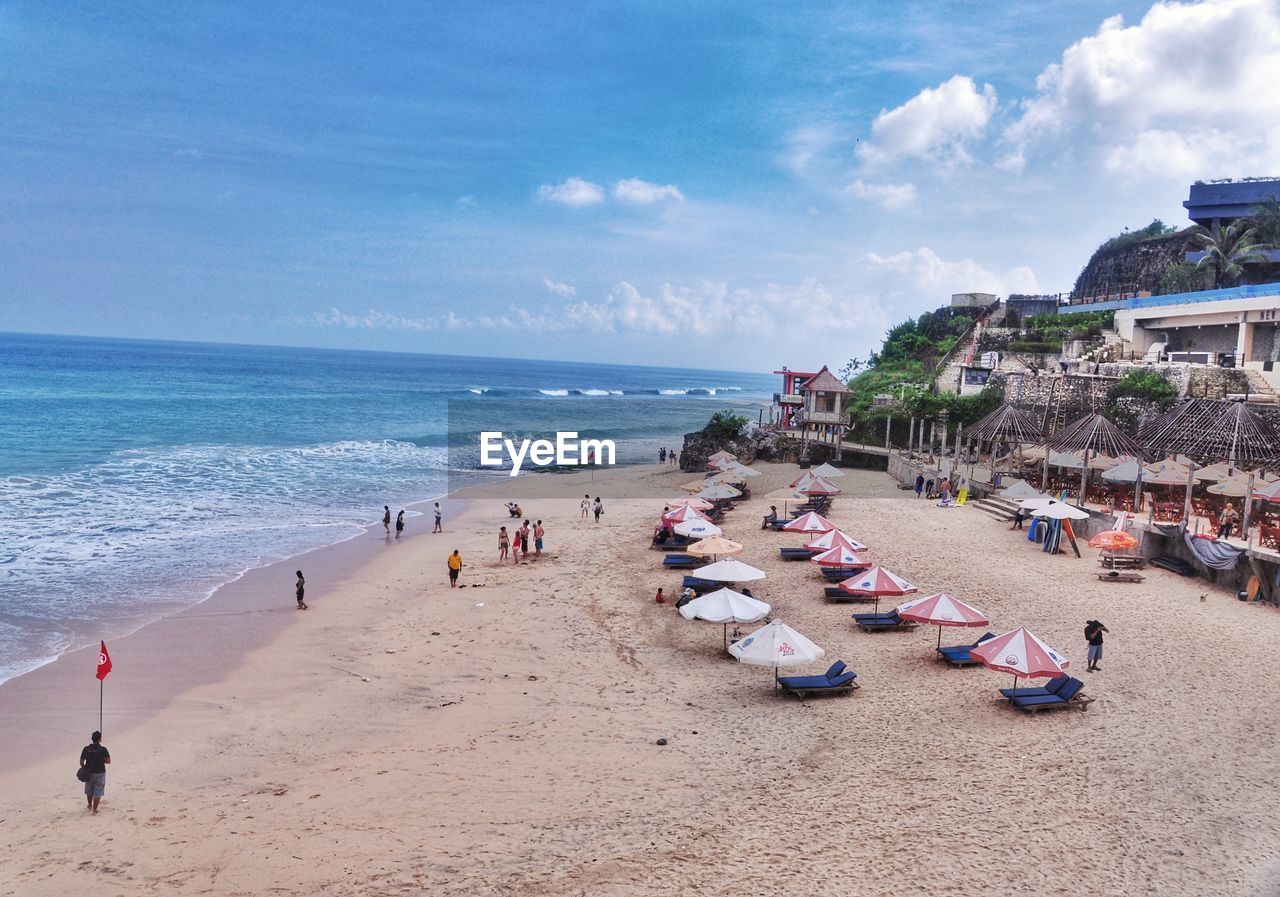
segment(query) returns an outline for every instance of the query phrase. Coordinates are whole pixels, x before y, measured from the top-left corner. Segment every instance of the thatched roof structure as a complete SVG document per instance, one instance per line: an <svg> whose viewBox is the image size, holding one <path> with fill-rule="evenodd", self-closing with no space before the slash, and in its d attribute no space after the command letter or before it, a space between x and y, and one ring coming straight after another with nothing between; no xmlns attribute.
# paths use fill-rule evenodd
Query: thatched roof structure
<svg viewBox="0 0 1280 897"><path fill-rule="evenodd" d="M1141 444L1122 431L1102 415L1094 413L1079 419L1060 430L1045 443L1051 451L1074 452L1092 451L1115 457L1130 455L1140 458L1148 456Z"/></svg>
<svg viewBox="0 0 1280 897"><path fill-rule="evenodd" d="M1245 402L1201 399L1186 400L1139 431L1139 440L1155 454L1183 453L1202 465L1226 461L1236 468L1254 466L1280 454L1280 435L1270 423L1248 407Z"/></svg>
<svg viewBox="0 0 1280 897"><path fill-rule="evenodd" d="M964 431L964 437L978 442L1017 444L1040 443L1044 437L1042 432L1029 415L1010 404L1004 404Z"/></svg>

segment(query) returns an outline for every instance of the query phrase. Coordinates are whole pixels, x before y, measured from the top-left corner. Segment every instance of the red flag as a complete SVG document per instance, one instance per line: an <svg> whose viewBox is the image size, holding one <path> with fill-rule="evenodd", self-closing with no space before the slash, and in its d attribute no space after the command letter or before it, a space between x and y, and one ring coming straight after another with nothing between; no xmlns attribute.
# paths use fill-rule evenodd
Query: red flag
<svg viewBox="0 0 1280 897"><path fill-rule="evenodd" d="M112 669L112 663L104 640L100 644L100 653L98 659L96 678L103 681Z"/></svg>

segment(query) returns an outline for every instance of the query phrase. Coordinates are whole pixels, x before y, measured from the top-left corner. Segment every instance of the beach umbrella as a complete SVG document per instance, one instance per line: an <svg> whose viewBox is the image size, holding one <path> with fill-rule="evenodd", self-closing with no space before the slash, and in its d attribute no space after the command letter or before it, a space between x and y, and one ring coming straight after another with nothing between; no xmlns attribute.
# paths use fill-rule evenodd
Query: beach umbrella
<svg viewBox="0 0 1280 897"><path fill-rule="evenodd" d="M776 682L778 667L803 665L820 659L825 653L823 649L785 623L775 619L727 648L730 654L745 664L774 667Z"/></svg>
<svg viewBox="0 0 1280 897"><path fill-rule="evenodd" d="M702 557L709 556L715 557L740 553L745 548L742 544L722 537L718 535L712 535L691 544L684 550L689 554Z"/></svg>
<svg viewBox="0 0 1280 897"><path fill-rule="evenodd" d="M1207 487L1206 491L1211 494L1232 497L1244 497L1248 490L1248 474L1241 474L1223 480L1213 485Z"/></svg>
<svg viewBox="0 0 1280 897"><path fill-rule="evenodd" d="M698 497L714 501L731 499L741 496L742 492L734 487L724 483L717 483L704 489L697 493Z"/></svg>
<svg viewBox="0 0 1280 897"><path fill-rule="evenodd" d="M689 537L701 539L720 536L723 530L714 523L705 519L690 519L674 524L673 529L678 534Z"/></svg>
<svg viewBox="0 0 1280 897"><path fill-rule="evenodd" d="M1019 502L1019 507L1025 510L1037 510L1058 502L1057 498L1043 494L1035 497L1024 499Z"/></svg>
<svg viewBox="0 0 1280 897"><path fill-rule="evenodd" d="M1032 510L1032 515L1049 519L1057 519L1083 520L1091 518L1089 512L1075 507L1065 502L1060 501Z"/></svg>
<svg viewBox="0 0 1280 897"><path fill-rule="evenodd" d="M763 579L766 575L763 571L734 559L719 561L697 570L696 574L698 578L714 581L727 582L747 582Z"/></svg>
<svg viewBox="0 0 1280 897"><path fill-rule="evenodd" d="M828 462L825 462L817 467L812 469L813 474L824 478L841 477L846 476L846 472Z"/></svg>
<svg viewBox="0 0 1280 897"><path fill-rule="evenodd" d="M1203 482L1214 483L1224 480L1230 477L1231 473L1227 464L1223 462L1219 462L1196 469L1193 473L1193 477L1196 482Z"/></svg>
<svg viewBox="0 0 1280 897"><path fill-rule="evenodd" d="M897 609L899 616L904 619L938 626L938 646L940 646L942 627L974 627L987 625L989 621L984 613L953 596L943 593L939 593L900 605Z"/></svg>
<svg viewBox="0 0 1280 897"><path fill-rule="evenodd" d="M1083 466L1083 461L1080 455L1074 453L1064 452L1051 452L1048 461L1049 465L1052 466L1067 469L1073 469L1080 470Z"/></svg>
<svg viewBox="0 0 1280 897"><path fill-rule="evenodd" d="M1144 470L1137 460L1130 457L1126 460L1122 460L1114 466L1103 472L1101 476L1104 481L1115 483L1131 483L1136 482L1139 472Z"/></svg>
<svg viewBox="0 0 1280 897"><path fill-rule="evenodd" d="M808 496L825 496L840 494L840 488L831 482L820 477L814 477L809 484L796 490Z"/></svg>
<svg viewBox="0 0 1280 897"><path fill-rule="evenodd" d="M1154 464L1145 469L1143 480L1146 485L1166 485L1185 486L1192 474L1190 468L1175 464L1163 464L1157 468Z"/></svg>
<svg viewBox="0 0 1280 897"><path fill-rule="evenodd" d="M688 482L678 487L685 492L696 493L701 491L707 487L707 482L704 478L699 480Z"/></svg>
<svg viewBox="0 0 1280 897"><path fill-rule="evenodd" d="M903 578L880 566L875 566L839 583L839 588L847 593L876 598L876 611L881 597L898 597L916 593L919 589Z"/></svg>
<svg viewBox="0 0 1280 897"><path fill-rule="evenodd" d="M790 488L797 490L806 486L815 479L815 474L811 471L806 471L789 484Z"/></svg>
<svg viewBox="0 0 1280 897"><path fill-rule="evenodd" d="M870 563L855 551L845 546L835 546L810 558L811 562L821 567L842 568L856 568L869 567Z"/></svg>
<svg viewBox="0 0 1280 897"><path fill-rule="evenodd" d="M687 496L669 500L665 503L671 510L681 506L691 507L697 510L707 510L714 507L714 503L694 496Z"/></svg>
<svg viewBox="0 0 1280 897"><path fill-rule="evenodd" d="M736 461L731 461L722 469L728 473L734 473L749 478L761 476L762 472L749 467Z"/></svg>
<svg viewBox="0 0 1280 897"><path fill-rule="evenodd" d="M823 551L838 547L844 547L856 552L867 550L867 546L838 528L834 528L822 533L803 547L813 550Z"/></svg>
<svg viewBox="0 0 1280 897"><path fill-rule="evenodd" d="M818 513L810 511L784 525L783 530L787 532L820 533L835 529L835 525Z"/></svg>
<svg viewBox="0 0 1280 897"><path fill-rule="evenodd" d="M1261 486L1255 489L1254 498L1270 501L1280 501L1280 482L1273 482Z"/></svg>
<svg viewBox="0 0 1280 897"><path fill-rule="evenodd" d="M737 460L737 456L734 454L725 450L720 450L709 456L708 461L711 462L728 462Z"/></svg>
<svg viewBox="0 0 1280 897"><path fill-rule="evenodd" d="M999 497L1007 500L1016 501L1032 498L1047 497L1024 480L1017 480L1009 486L1005 488L999 493Z"/></svg>
<svg viewBox="0 0 1280 897"><path fill-rule="evenodd" d="M1015 691L1018 678L1055 677L1068 669L1069 662L1027 629L1019 628L997 636L970 650L970 656L991 669L1013 674Z"/></svg>
<svg viewBox="0 0 1280 897"><path fill-rule="evenodd" d="M689 506L683 506L669 510L661 518L664 523L676 524L682 522L690 520L696 520L709 521L709 517L701 511Z"/></svg>
<svg viewBox="0 0 1280 897"><path fill-rule="evenodd" d="M724 649L728 651L727 628L728 623L748 623L755 622L767 616L772 607L767 603L727 588L722 588L694 599L679 608L679 613L687 620L701 619L705 621L722 623L724 627Z"/></svg>
<svg viewBox="0 0 1280 897"><path fill-rule="evenodd" d="M1139 544L1139 540L1133 534L1120 530L1109 530L1098 533L1088 540L1088 545L1093 548L1108 551L1120 551L1134 548Z"/></svg>

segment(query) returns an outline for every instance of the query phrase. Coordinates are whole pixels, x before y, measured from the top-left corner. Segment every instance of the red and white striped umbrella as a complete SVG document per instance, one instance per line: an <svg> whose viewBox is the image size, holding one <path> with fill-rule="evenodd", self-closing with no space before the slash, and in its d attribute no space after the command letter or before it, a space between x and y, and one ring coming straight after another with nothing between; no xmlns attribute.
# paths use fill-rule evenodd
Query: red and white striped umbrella
<svg viewBox="0 0 1280 897"><path fill-rule="evenodd" d="M898 597L916 593L919 589L899 576L880 566L875 566L839 583L839 588L850 594L875 597L877 611L880 597Z"/></svg>
<svg viewBox="0 0 1280 897"><path fill-rule="evenodd" d="M1020 628L999 635L977 647L970 649L970 656L991 669L1013 674L1015 690L1018 678L1057 677L1069 667L1070 662L1027 629Z"/></svg>
<svg viewBox="0 0 1280 897"><path fill-rule="evenodd" d="M821 567L844 568L851 568L870 567L870 562L850 548L843 546L836 546L810 558L811 562Z"/></svg>
<svg viewBox="0 0 1280 897"><path fill-rule="evenodd" d="M814 473L807 471L789 484L790 489L799 489L808 485L814 480L816 476Z"/></svg>
<svg viewBox="0 0 1280 897"><path fill-rule="evenodd" d="M954 597L945 593L938 593L933 595L911 601L898 607L899 616L905 619L938 626L938 645L940 646L942 627L974 627L987 625L990 621L981 611Z"/></svg>
<svg viewBox="0 0 1280 897"><path fill-rule="evenodd" d="M661 518L664 523L669 523L673 524L691 520L710 520L708 516L692 506L685 505L669 511L665 514Z"/></svg>
<svg viewBox="0 0 1280 897"><path fill-rule="evenodd" d="M827 496L839 494L841 490L838 486L821 477L814 477L811 482L804 486L798 487L797 491L810 496Z"/></svg>
<svg viewBox="0 0 1280 897"><path fill-rule="evenodd" d="M818 513L810 511L784 525L783 530L789 532L816 533L823 533L836 528L834 524Z"/></svg>
<svg viewBox="0 0 1280 897"><path fill-rule="evenodd" d="M838 547L845 547L856 552L868 550L867 546L841 530L837 528L825 532L804 546L810 550L823 551Z"/></svg>

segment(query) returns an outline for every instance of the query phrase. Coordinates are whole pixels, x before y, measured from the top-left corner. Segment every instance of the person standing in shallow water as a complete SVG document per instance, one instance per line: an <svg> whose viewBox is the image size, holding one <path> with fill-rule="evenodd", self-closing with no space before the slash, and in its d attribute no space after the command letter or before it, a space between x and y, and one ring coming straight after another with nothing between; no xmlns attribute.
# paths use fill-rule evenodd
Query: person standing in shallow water
<svg viewBox="0 0 1280 897"><path fill-rule="evenodd" d="M106 771L104 766L112 762L109 752L105 746L101 744L101 733L95 730L91 735L91 743L83 748L80 757L80 767L87 769L87 777L84 783L84 791L87 803L87 810L93 815L97 815L100 803L105 791Z"/></svg>
<svg viewBox="0 0 1280 897"><path fill-rule="evenodd" d="M308 609L308 605L304 602L305 586L305 580L302 571L298 570L296 574L295 592L297 604L297 609Z"/></svg>
<svg viewBox="0 0 1280 897"><path fill-rule="evenodd" d="M389 535L390 533L391 513L388 506L384 506L384 514L382 520L385 532Z"/></svg>
<svg viewBox="0 0 1280 897"><path fill-rule="evenodd" d="M395 526L396 532L396 538L399 539L404 528L404 516L405 512L402 508L399 512L396 518Z"/></svg>

